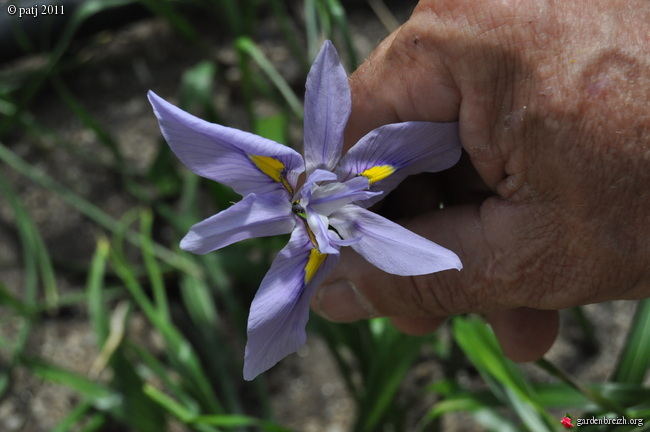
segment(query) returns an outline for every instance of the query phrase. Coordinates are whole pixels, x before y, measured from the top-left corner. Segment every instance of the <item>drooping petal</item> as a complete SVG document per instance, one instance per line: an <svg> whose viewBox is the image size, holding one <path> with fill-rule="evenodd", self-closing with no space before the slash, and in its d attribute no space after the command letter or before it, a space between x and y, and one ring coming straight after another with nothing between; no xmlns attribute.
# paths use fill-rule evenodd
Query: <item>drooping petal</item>
<svg viewBox="0 0 650 432"><path fill-rule="evenodd" d="M423 172L437 172L451 167L459 160L461 153L461 146L458 134L458 123L406 122L382 126L370 132L354 145L342 159L337 173L342 181L361 175L367 177L371 184L370 191L384 191L384 196L408 176ZM383 197L374 197L358 204L366 208Z"/></svg>
<svg viewBox="0 0 650 432"><path fill-rule="evenodd" d="M415 275L426 274L449 269L462 269L462 264L455 253L432 242L418 235L383 217L355 205L348 205L330 216L330 223L339 233L344 238L356 238L360 240L350 246L375 266L389 273L400 275Z"/></svg>
<svg viewBox="0 0 650 432"><path fill-rule="evenodd" d="M178 158L190 169L199 175L231 187L238 193L244 196L250 193L266 193L279 190L286 191L291 195L293 191L287 191L287 186L294 188L299 175L304 169L304 163L300 154L288 147L254 134L204 121L176 107L150 91L148 96L160 125L163 135Z"/></svg>
<svg viewBox="0 0 650 432"><path fill-rule="evenodd" d="M333 171L341 156L343 140L343 133L351 111L351 98L347 75L339 60L336 50L330 41L326 41L313 64L307 78L305 100L304 139L304 147L305 159L307 174L318 168Z"/></svg>
<svg viewBox="0 0 650 432"><path fill-rule="evenodd" d="M296 220L291 209L291 204L282 194L249 194L236 204L207 219L194 225L181 241L181 249L199 254L204 254L245 239L290 233L296 224Z"/></svg>
<svg viewBox="0 0 650 432"><path fill-rule="evenodd" d="M339 254L323 256L313 251L313 246L304 230L297 228L293 233L289 243L281 250L264 279L252 303L248 323L248 339L245 352L244 375L245 380L251 380L274 365L284 357L294 352L304 344L306 337L305 328L309 315L309 302L314 290L322 281L325 276L338 262Z"/></svg>

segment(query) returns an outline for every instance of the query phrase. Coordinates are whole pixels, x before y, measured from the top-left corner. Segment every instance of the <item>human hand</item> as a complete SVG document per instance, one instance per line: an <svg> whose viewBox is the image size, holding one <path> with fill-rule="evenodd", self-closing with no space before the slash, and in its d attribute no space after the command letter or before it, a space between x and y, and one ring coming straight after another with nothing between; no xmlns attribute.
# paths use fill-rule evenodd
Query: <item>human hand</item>
<svg viewBox="0 0 650 432"><path fill-rule="evenodd" d="M571 2L443 0L421 0L409 21L385 40L351 78L353 111L346 132L348 147L367 132L383 124L412 120L444 122L458 120L467 160L445 174L444 181L433 187L412 186L401 194L397 190L387 199L408 212L430 210L403 223L410 229L458 253L465 269L405 278L383 273L351 251L342 254L341 262L315 294L311 303L316 312L332 320L343 322L388 315L396 326L407 333L422 334L433 330L449 315L471 312L485 313L506 354L515 361L530 361L546 353L557 335L557 309L616 299L637 299L650 296L650 13L650 3L643 0L586 0ZM435 211L442 198L446 208Z"/></svg>

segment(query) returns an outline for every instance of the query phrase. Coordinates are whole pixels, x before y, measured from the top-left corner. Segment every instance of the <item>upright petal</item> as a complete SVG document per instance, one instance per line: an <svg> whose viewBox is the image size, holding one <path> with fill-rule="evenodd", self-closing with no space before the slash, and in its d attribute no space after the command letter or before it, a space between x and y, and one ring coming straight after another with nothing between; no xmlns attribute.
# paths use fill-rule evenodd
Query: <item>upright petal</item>
<svg viewBox="0 0 650 432"><path fill-rule="evenodd" d="M284 357L294 352L304 344L306 337L305 328L309 315L309 302L314 290L322 281L324 277L338 262L339 254L323 256L314 252L312 244L304 230L296 228L289 242L280 252L264 279L252 303L248 323L248 339L245 352L244 375L245 380L251 380L274 365Z"/></svg>
<svg viewBox="0 0 650 432"><path fill-rule="evenodd" d="M265 193L273 191L287 191L287 187L294 188L299 175L304 169L304 163L300 154L288 147L250 133L204 121L174 106L150 91L148 95L164 136L176 156L190 169L199 175L231 187L238 193L244 196L250 193ZM288 191L290 196L294 191Z"/></svg>
<svg viewBox="0 0 650 432"><path fill-rule="evenodd" d="M344 239L356 238L360 240L350 246L375 266L389 273L400 275L415 275L426 274L454 268L460 270L463 266L455 253L428 240L381 216L355 205L348 205L330 216L330 223Z"/></svg>
<svg viewBox="0 0 650 432"><path fill-rule="evenodd" d="M337 176L334 172L317 169L310 174L305 181L299 193L301 200L307 203L311 202L311 195L313 190L318 187L318 183L323 182L329 182L337 180Z"/></svg>
<svg viewBox="0 0 650 432"><path fill-rule="evenodd" d="M180 246L184 250L199 254L204 254L221 248L236 242L250 238L271 236L290 233L297 221L291 210L291 204L282 194L249 194L239 202L215 215L194 225L182 240Z"/></svg>
<svg viewBox="0 0 650 432"><path fill-rule="evenodd" d="M458 123L406 122L382 126L370 132L354 145L342 159L337 172L341 180L346 180L359 175L367 176L371 184L370 191L383 191L385 195L364 201L358 204L367 207L379 200L398 185L407 176L423 172L437 172L451 167L459 160L461 153L461 146L458 134Z"/></svg>
<svg viewBox="0 0 650 432"><path fill-rule="evenodd" d="M304 139L304 148L306 168L308 174L319 168L331 171L335 168L341 156L343 140L343 133L351 111L351 98L347 75L340 62L336 50L330 41L326 41L313 64L307 78L305 100Z"/></svg>
<svg viewBox="0 0 650 432"><path fill-rule="evenodd" d="M343 183L337 182L315 187L311 195L309 204L312 209L322 215L328 216L335 211L348 204L368 199L375 196L381 195L382 192L372 192L368 191L369 184L368 179L362 176L358 176Z"/></svg>
<svg viewBox="0 0 650 432"><path fill-rule="evenodd" d="M333 253L338 253L338 248L330 243L330 239L328 226L329 226L328 218L326 216L319 214L311 209L309 205L305 209L305 219L307 223L306 229L310 231L316 241L319 252L330 254Z"/></svg>

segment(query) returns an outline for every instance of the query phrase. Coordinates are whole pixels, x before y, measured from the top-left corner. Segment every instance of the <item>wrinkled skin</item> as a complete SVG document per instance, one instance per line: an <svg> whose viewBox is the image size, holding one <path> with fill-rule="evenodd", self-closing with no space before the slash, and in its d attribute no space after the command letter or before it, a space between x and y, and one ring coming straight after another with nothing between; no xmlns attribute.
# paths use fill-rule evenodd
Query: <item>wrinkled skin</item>
<svg viewBox="0 0 650 432"><path fill-rule="evenodd" d="M415 277L400 277L383 273L353 253L343 254L340 266L330 274L312 300L314 310L329 319L343 322L388 315L399 329L416 335L433 331L449 315L471 312L483 313L490 322L507 356L517 361L532 361L550 349L558 330L557 309L616 299L638 299L650 296L650 1L588 0L569 2L526 0L422 0L409 20L386 39L351 78L353 111L345 136L350 144L375 127L389 123L412 120L460 122L460 134L468 158L441 177L413 180L405 192L394 191L383 206L389 210L401 209L399 216L418 216L400 221L407 227L458 253L465 269ZM433 211L442 198L446 209Z"/></svg>

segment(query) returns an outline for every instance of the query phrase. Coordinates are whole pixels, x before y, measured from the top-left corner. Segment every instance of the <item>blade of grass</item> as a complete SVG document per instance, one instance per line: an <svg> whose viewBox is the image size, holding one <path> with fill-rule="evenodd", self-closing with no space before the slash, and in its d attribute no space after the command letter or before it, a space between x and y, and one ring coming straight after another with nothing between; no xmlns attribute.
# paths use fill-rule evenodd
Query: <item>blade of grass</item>
<svg viewBox="0 0 650 432"><path fill-rule="evenodd" d="M399 411L400 415L403 410L396 406L395 398L400 385L413 362L420 351L422 339L407 336L402 334L393 327L389 325L387 319L374 319L370 323L373 338L372 361L369 368L363 378L365 391L364 396L358 408L359 411L357 417L360 421L355 430L370 432L378 429L384 419L385 422ZM398 429L404 425L393 425Z"/></svg>
<svg viewBox="0 0 650 432"><path fill-rule="evenodd" d="M469 412L474 416L477 422L485 427L489 430L494 430L500 432L518 432L521 430L515 426L511 420L507 419L495 409L499 407L497 400L493 399L494 405L489 405L484 398L479 395L468 393L438 402L427 414L417 426L416 432L423 432L430 429L431 423L447 414ZM493 394L485 392L489 397L493 397Z"/></svg>
<svg viewBox="0 0 650 432"><path fill-rule="evenodd" d="M49 53L49 57L46 65L37 72L28 84L24 87L24 91L20 101L16 105L16 109L8 116L4 120L0 120L0 137L4 136L7 131L17 123L16 118L22 114L32 99L38 92L47 78L57 67L60 60L64 54L81 24L99 11L135 3L136 0L88 0L83 2L75 9L54 49Z"/></svg>
<svg viewBox="0 0 650 432"><path fill-rule="evenodd" d="M181 421L186 424L191 422L196 417L196 413L177 402L171 397L158 389L149 383L146 383L144 387L144 393L156 403L160 405L164 410Z"/></svg>
<svg viewBox="0 0 650 432"><path fill-rule="evenodd" d="M32 222L13 189L1 174L0 177L0 191L6 198L15 215L17 228L22 250L23 278L23 299L19 300L10 294L3 282L0 287L0 296L3 305L12 307L17 314L22 316L20 328L12 343L6 345L10 346L11 354L7 367L0 374L0 396L8 389L13 368L21 362L22 355L25 350L32 327L32 322L37 304L38 290L38 257L40 253L37 249L39 245L36 239L37 232Z"/></svg>
<svg viewBox="0 0 650 432"><path fill-rule="evenodd" d="M42 171L26 162L0 142L0 159L12 168L35 183L55 193L74 208L102 227L112 232L116 232L120 227L120 223L89 201L71 191L57 182ZM194 263L183 256L175 253L158 244L154 244L154 252L156 256L174 268L199 276L203 274L203 270ZM136 246L140 244L140 234L128 229L124 235L128 241Z"/></svg>
<svg viewBox="0 0 650 432"><path fill-rule="evenodd" d="M237 335L241 340L245 340L246 336L247 321L249 304L242 304L241 298L235 294L237 293L231 280L225 269L223 262L223 254L219 253L213 253L195 257L196 261L201 263L206 272L206 286L214 287L216 291L215 297L220 303L219 310L223 310L222 314L226 314L231 322ZM254 389L253 391L259 399L260 408L266 418L272 418L272 412L270 400L269 390L264 376L260 376L251 383Z"/></svg>
<svg viewBox="0 0 650 432"><path fill-rule="evenodd" d="M201 416L197 417L193 420L193 424L202 424L213 425L226 428L244 427L248 426L255 427L260 430L268 432L292 432L292 430L275 424L271 422L245 416L228 415L219 416L215 415L209 416Z"/></svg>
<svg viewBox="0 0 650 432"><path fill-rule="evenodd" d="M162 17L169 22L172 27L176 29L179 33L191 43L199 47L203 53L209 52L204 41L197 32L194 25L191 24L185 17L183 13L179 13L178 8L174 5L179 3L166 0L138 0L154 13Z"/></svg>
<svg viewBox="0 0 650 432"><path fill-rule="evenodd" d="M32 319L37 313L38 309L22 301L11 294L5 284L0 280L0 305L11 309L17 314L27 319Z"/></svg>
<svg viewBox="0 0 650 432"><path fill-rule="evenodd" d="M164 414L160 406L151 400L143 391L145 384L143 377L139 373L135 365L126 355L122 345L118 345L110 359L113 376L110 384L123 395L123 402L113 410L113 414L133 430L140 432L159 432L164 430ZM112 340L110 335L107 344Z"/></svg>
<svg viewBox="0 0 650 432"><path fill-rule="evenodd" d="M349 391L354 398L357 404L361 403L364 383L360 380L352 379L357 373L357 367L362 368L368 367L372 362L372 357L368 355L371 351L372 345L367 342L372 338L367 321L363 321L342 325L334 325L317 316L310 318L309 324L327 343ZM366 375L365 371L361 370L362 377Z"/></svg>
<svg viewBox="0 0 650 432"><path fill-rule="evenodd" d="M85 400L76 405L66 416L64 419L59 422L51 432L67 432L75 430L78 430L74 427L83 420L89 415L93 408L92 404L89 401ZM99 415L99 416L103 418L103 416Z"/></svg>
<svg viewBox="0 0 650 432"><path fill-rule="evenodd" d="M180 401L185 407L196 415L199 413L200 409L198 402L183 388L182 383L176 383L181 380L170 372L170 367L166 365L151 352L141 345L132 343L127 343L129 350L143 362L138 365L142 375L149 381L153 380L161 382L166 390L170 393L171 396Z"/></svg>
<svg viewBox="0 0 650 432"><path fill-rule="evenodd" d="M87 299L89 316L96 340L97 344L100 345L104 343L108 335L109 327L109 320L103 295L104 285L104 279L109 253L110 245L108 239L102 237L98 240L95 253L90 265L90 269L87 280Z"/></svg>
<svg viewBox="0 0 650 432"><path fill-rule="evenodd" d="M305 21L306 31L308 60L310 63L316 58L320 48L319 31L317 10L316 3L317 0L304 0Z"/></svg>
<svg viewBox="0 0 650 432"><path fill-rule="evenodd" d="M208 61L203 61L188 69L183 73L181 85L180 107L189 112L195 111L198 106L203 112L203 118L208 121L221 123L216 111L212 100L213 94L213 84L217 71L215 63Z"/></svg>
<svg viewBox="0 0 650 432"><path fill-rule="evenodd" d="M193 333L197 350L202 353L202 358L208 358L212 359L205 367L212 372L211 376L229 412L241 412L242 408L233 378L232 370L236 367L241 367L241 361L233 361L234 357L226 342L220 335L218 331L220 326L213 298L206 284L202 281L183 274L180 287L183 303L194 326Z"/></svg>
<svg viewBox="0 0 650 432"><path fill-rule="evenodd" d="M123 158L117 143L109 133L103 128L99 124L82 105L78 99L71 93L61 79L58 73L54 72L49 77L51 83L64 104L69 108L76 118L77 118L89 129L90 129L101 144L106 147L113 157L116 164L123 172L126 168Z"/></svg>
<svg viewBox="0 0 650 432"><path fill-rule="evenodd" d="M276 87L287 103L293 113L299 120L303 120L303 108L302 104L298 99L288 84L273 65L266 57L253 41L248 37L238 37L235 43L237 50L241 53L251 58L267 76Z"/></svg>
<svg viewBox="0 0 650 432"><path fill-rule="evenodd" d="M598 405L608 410L623 416L626 415L625 410L619 404L596 391L592 389L587 388L575 380L563 371L557 366L543 358L535 362L538 366L568 385L574 388Z"/></svg>
<svg viewBox="0 0 650 432"><path fill-rule="evenodd" d="M613 380L617 382L630 383L642 383L650 366L650 331L650 299L645 299L637 302L637 308L630 329L628 333L626 342L618 360L618 364L613 375Z"/></svg>
<svg viewBox="0 0 650 432"><path fill-rule="evenodd" d="M169 306L165 286L160 268L155 258L154 251L154 244L152 238L153 218L152 211L145 209L140 212L140 226L141 238L140 248L144 260L149 282L153 292L154 300L158 313L163 320L170 320Z"/></svg>
<svg viewBox="0 0 650 432"><path fill-rule="evenodd" d="M228 28L229 33L233 36L241 36L247 34L243 16L242 15L242 5L243 1L213 0L210 2L219 12L219 18L223 20Z"/></svg>
<svg viewBox="0 0 650 432"><path fill-rule="evenodd" d="M359 65L357 56L347 22L345 10L339 1L340 0L327 0L327 7L330 15L342 34L349 60L352 70L356 69Z"/></svg>
<svg viewBox="0 0 650 432"><path fill-rule="evenodd" d="M297 27L293 21L287 18L288 14L285 8L285 3L280 0L271 0L272 7L274 16L279 23L284 37L284 39L289 46L294 58L299 62L302 71L306 74L309 70L310 64L308 60L306 51L295 36L298 31Z"/></svg>
<svg viewBox="0 0 650 432"><path fill-rule="evenodd" d="M400 25L400 24L392 13L385 4L383 0L367 0L368 3L375 13L375 14L384 26L389 33L393 33Z"/></svg>
<svg viewBox="0 0 650 432"><path fill-rule="evenodd" d="M111 251L111 261L116 272L148 319L151 323L162 335L166 344L166 352L177 368L188 380L195 392L197 398L204 404L204 408L211 412L222 413L223 408L211 389L196 352L174 325L160 314L154 304L148 298L129 262L124 256L119 245L121 241L120 236L116 237L116 246Z"/></svg>
<svg viewBox="0 0 650 432"><path fill-rule="evenodd" d="M78 432L99 432L106 422L106 417L99 413L92 416L87 422Z"/></svg>
<svg viewBox="0 0 650 432"><path fill-rule="evenodd" d="M120 394L110 389L104 385L93 381L81 375L51 364L37 358L24 355L21 358L21 363L31 371L34 375L38 376L47 381L63 385L72 389L80 394L84 398L92 403L96 407L101 410L109 410L119 405L122 399Z"/></svg>
<svg viewBox="0 0 650 432"><path fill-rule="evenodd" d="M54 307L58 302L58 292L51 259L44 242L36 225L20 201L17 193L0 172L0 192L7 200L14 214L18 232L23 250L23 259L25 263L26 292L26 300L32 304L36 302L38 281L40 277L44 291L47 307Z"/></svg>
<svg viewBox="0 0 650 432"><path fill-rule="evenodd" d="M270 116L257 118L254 127L255 133L259 135L279 143L288 143L287 125L288 125L287 117L282 113Z"/></svg>
<svg viewBox="0 0 650 432"><path fill-rule="evenodd" d="M502 353L494 335L483 321L474 317L456 317L453 321L453 332L455 339L486 381L497 394L501 393L504 399L517 413L528 429L534 431L552 430L556 427L552 419L539 402L537 395L518 369Z"/></svg>
<svg viewBox="0 0 650 432"><path fill-rule="evenodd" d="M112 360L114 355L122 343L124 339L128 318L130 305L127 301L121 301L114 310L109 322L109 331L107 336L101 345L101 349L99 354L91 366L89 372L89 376L96 379L100 376L102 372ZM115 371L116 374L121 371Z"/></svg>
<svg viewBox="0 0 650 432"><path fill-rule="evenodd" d="M86 400L77 405L51 432L70 432L74 431L79 432L94 432L99 430L106 423L106 417L104 414L100 413L91 414L92 407ZM79 427L78 423L84 421L83 427Z"/></svg>
<svg viewBox="0 0 650 432"><path fill-rule="evenodd" d="M315 12L318 19L317 24L318 32L320 37L318 41L318 44L315 48L316 53L318 53L323 39L328 39L333 40L333 34L332 17L327 4L326 0L317 0L315 3Z"/></svg>

